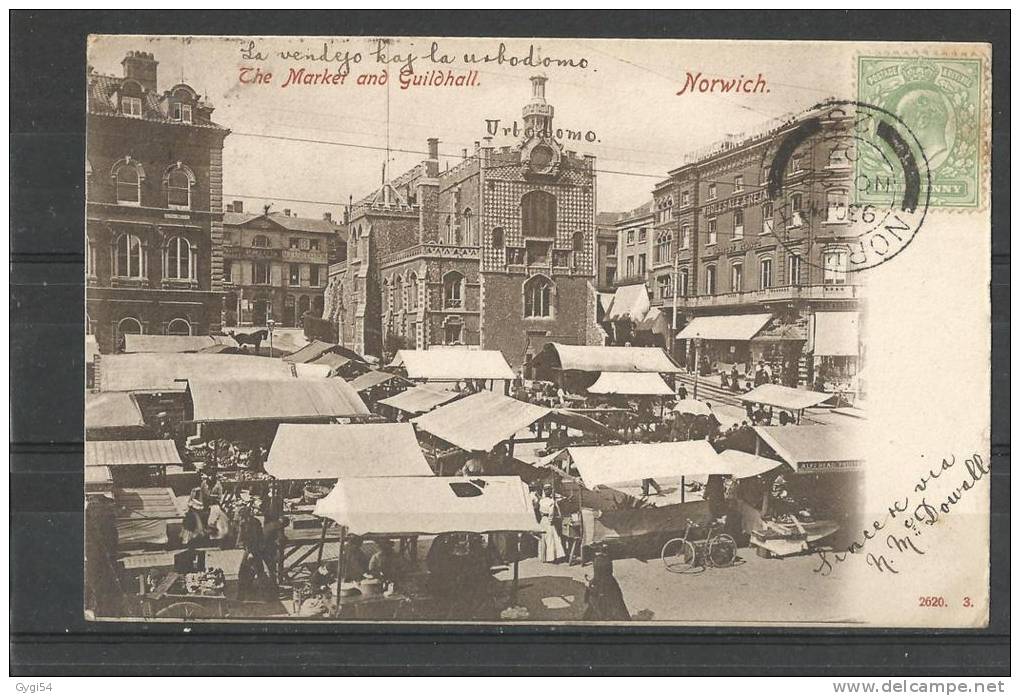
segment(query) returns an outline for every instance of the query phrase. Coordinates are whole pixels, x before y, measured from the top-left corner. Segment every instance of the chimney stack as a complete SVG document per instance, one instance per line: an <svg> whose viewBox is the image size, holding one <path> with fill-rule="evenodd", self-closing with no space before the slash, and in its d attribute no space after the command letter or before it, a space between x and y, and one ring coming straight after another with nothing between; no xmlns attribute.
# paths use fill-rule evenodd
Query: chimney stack
<svg viewBox="0 0 1020 696"><path fill-rule="evenodd" d="M462 148L462 158L466 160L468 157L468 149L466 148Z"/></svg>
<svg viewBox="0 0 1020 696"><path fill-rule="evenodd" d="M333 221L332 214L331 212L324 212L323 215L323 220L328 221L326 222L331 222Z"/></svg>
<svg viewBox="0 0 1020 696"><path fill-rule="evenodd" d="M431 160L438 160L438 154L439 138L427 138L428 150L428 158Z"/></svg>
<svg viewBox="0 0 1020 696"><path fill-rule="evenodd" d="M439 176L438 150L439 142L439 138L427 138L428 154L428 158L425 163L426 171L426 176L432 178Z"/></svg>
<svg viewBox="0 0 1020 696"><path fill-rule="evenodd" d="M122 60L123 73L124 79L132 79L138 82L146 92L155 92L157 85L157 70L158 62L154 60L153 54L141 51L129 51L126 57Z"/></svg>
<svg viewBox="0 0 1020 696"><path fill-rule="evenodd" d="M233 212L238 213L243 213L244 211L243 206L243 202L239 200L234 200L232 208L233 208Z"/></svg>
<svg viewBox="0 0 1020 696"><path fill-rule="evenodd" d="M283 211L284 216L286 217L290 217L291 215L291 209L286 207Z"/></svg>

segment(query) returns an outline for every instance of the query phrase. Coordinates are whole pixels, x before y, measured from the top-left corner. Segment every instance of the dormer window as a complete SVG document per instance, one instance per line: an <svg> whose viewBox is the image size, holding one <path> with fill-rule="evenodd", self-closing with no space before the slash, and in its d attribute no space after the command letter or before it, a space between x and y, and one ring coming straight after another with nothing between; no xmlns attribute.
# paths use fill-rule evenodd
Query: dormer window
<svg viewBox="0 0 1020 696"><path fill-rule="evenodd" d="M187 123L192 123L192 109L191 105L178 102L172 104L172 109L171 116L172 120Z"/></svg>
<svg viewBox="0 0 1020 696"><path fill-rule="evenodd" d="M140 97L133 97L125 96L121 98L121 105L122 113L127 116L138 118L142 118L142 101Z"/></svg>

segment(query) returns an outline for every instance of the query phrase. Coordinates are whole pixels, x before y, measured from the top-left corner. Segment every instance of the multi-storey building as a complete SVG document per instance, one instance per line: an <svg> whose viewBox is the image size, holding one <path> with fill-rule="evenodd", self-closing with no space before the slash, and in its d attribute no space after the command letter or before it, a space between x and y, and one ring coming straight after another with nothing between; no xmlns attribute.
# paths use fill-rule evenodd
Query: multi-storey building
<svg viewBox="0 0 1020 696"><path fill-rule="evenodd" d="M598 213L596 217L596 288L601 293L607 293L612 291L618 277L618 234L615 226L620 214L616 213Z"/></svg>
<svg viewBox="0 0 1020 696"><path fill-rule="evenodd" d="M423 348L434 345L462 345L501 350L512 366L521 367L549 341L582 344L603 342L595 317L595 227L596 178L593 157L567 150L552 134L553 107L545 101L545 77L533 77L531 101L524 107L525 139L514 146L496 148L478 143L456 166L440 172L437 138L428 140L428 159L356 203L350 212L347 261L331 266L325 317L338 322L341 341L359 352L380 355L402 347Z"/></svg>
<svg viewBox="0 0 1020 696"><path fill-rule="evenodd" d="M767 166L778 145L799 123L792 121L740 141L725 141L696 154L653 189L652 219L646 239L650 247L637 247L637 231L633 254L621 239L621 259L644 252L650 260L645 275L651 305L671 320L674 306L681 337L673 347L678 360L693 362L695 338L699 338L702 359L710 363L734 363L766 359L782 366L788 379L811 380L821 357L835 372L854 372L856 355L819 355L821 344L846 346L856 341L858 289L848 271L847 216L851 169L845 144L835 148L822 132L802 142L791 155L781 196L771 200L766 192ZM839 341L829 341L815 330L841 332ZM732 319L694 323L704 317L728 317ZM633 271L640 276L637 260Z"/></svg>
<svg viewBox="0 0 1020 696"><path fill-rule="evenodd" d="M269 212L268 206L259 212L245 212L242 201L234 201L224 214L223 281L225 292L225 323L230 326L238 325L265 326L269 317L282 326L302 326L302 316L309 312L321 317L329 263L345 256L346 241L336 239L343 226L334 222L329 212L318 218L296 217L289 208L279 212Z"/></svg>
<svg viewBox="0 0 1020 696"><path fill-rule="evenodd" d="M222 301L222 148L229 131L211 120L213 108L193 87L180 82L161 92L157 84L157 63L152 54L133 50L122 60L123 76L99 74L90 67L87 74L86 215L86 330L95 336L102 352L117 350L125 333L182 334L207 334L220 332Z"/></svg>

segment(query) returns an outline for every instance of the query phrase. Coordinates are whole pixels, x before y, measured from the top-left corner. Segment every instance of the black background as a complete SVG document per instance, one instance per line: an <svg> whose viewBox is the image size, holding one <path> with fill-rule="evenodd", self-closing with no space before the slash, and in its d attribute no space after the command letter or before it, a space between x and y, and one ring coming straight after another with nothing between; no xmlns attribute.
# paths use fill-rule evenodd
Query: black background
<svg viewBox="0 0 1020 696"><path fill-rule="evenodd" d="M176 10L152 12L11 11L11 297L10 301L11 451L10 501L11 673L18 675L109 674L532 674L615 674L1000 675L1009 674L1010 575L1009 560L1009 12L868 11L674 12L661 11L599 12L372 11L282 12ZM84 199L85 40L88 33L498 36L976 41L993 43L992 492L991 537L992 550L991 625L982 631L679 628L377 627L277 624L195 625L186 636L180 626L84 622L82 614L83 249ZM957 404L918 404L918 408L959 408Z"/></svg>

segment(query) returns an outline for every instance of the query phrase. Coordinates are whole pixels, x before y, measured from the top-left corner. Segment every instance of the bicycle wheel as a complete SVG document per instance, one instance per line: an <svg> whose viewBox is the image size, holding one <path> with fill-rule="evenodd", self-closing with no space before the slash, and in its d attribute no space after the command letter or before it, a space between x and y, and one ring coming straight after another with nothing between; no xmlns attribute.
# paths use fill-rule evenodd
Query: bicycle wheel
<svg viewBox="0 0 1020 696"><path fill-rule="evenodd" d="M708 545L707 555L712 565L718 567L723 567L731 565L736 558L737 550L737 545L731 536L727 534L721 534L710 541Z"/></svg>
<svg viewBox="0 0 1020 696"><path fill-rule="evenodd" d="M696 549L692 543L682 538L675 538L666 542L663 547L660 556L667 570L676 573L682 573L689 572L696 567Z"/></svg>

